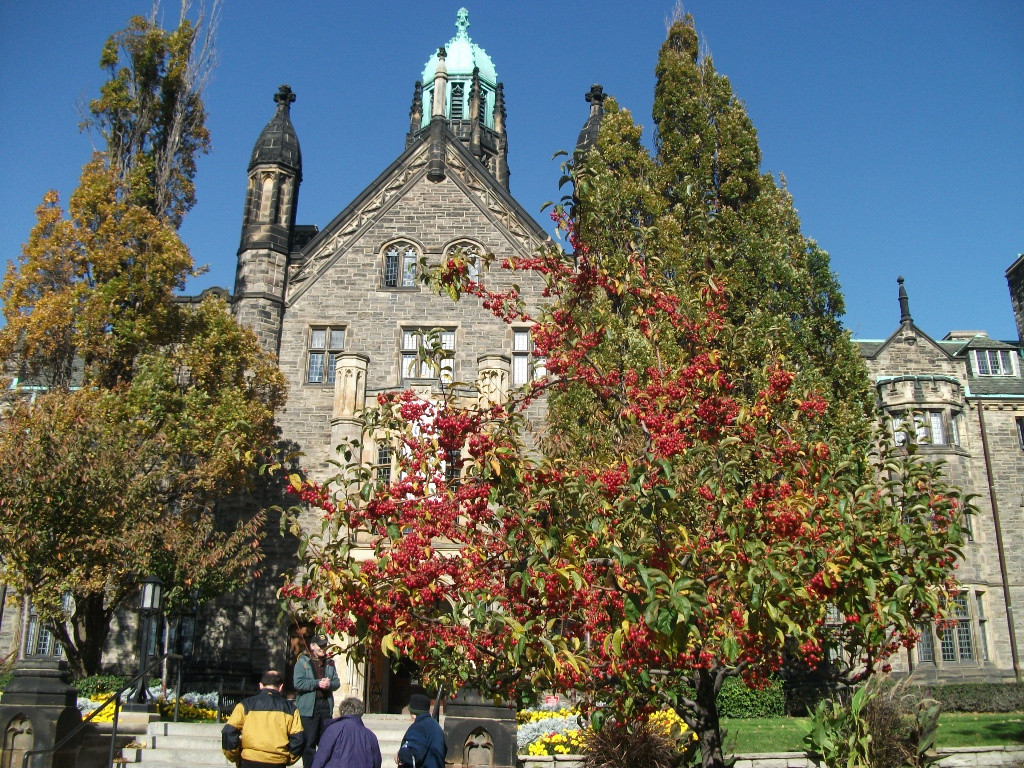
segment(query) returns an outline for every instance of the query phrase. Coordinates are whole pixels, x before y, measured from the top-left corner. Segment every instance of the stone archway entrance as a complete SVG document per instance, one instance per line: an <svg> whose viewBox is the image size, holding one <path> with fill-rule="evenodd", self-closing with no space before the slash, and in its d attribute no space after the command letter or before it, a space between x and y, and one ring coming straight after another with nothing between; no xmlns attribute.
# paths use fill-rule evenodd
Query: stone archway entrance
<svg viewBox="0 0 1024 768"><path fill-rule="evenodd" d="M401 714L408 704L411 696L416 693L428 694L427 690L420 685L417 665L408 659L403 659L393 665L378 652L374 652L367 663L366 686L364 700L368 713L385 714Z"/></svg>

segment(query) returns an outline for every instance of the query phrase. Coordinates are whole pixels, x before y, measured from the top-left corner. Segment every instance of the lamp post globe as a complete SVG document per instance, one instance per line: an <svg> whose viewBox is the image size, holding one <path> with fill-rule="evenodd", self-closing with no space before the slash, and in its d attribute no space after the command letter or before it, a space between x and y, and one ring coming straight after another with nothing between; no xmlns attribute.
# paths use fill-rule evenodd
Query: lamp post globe
<svg viewBox="0 0 1024 768"><path fill-rule="evenodd" d="M162 592L163 582L156 575L151 575L142 581L141 585L140 606L140 613L145 612L150 614L161 610Z"/></svg>

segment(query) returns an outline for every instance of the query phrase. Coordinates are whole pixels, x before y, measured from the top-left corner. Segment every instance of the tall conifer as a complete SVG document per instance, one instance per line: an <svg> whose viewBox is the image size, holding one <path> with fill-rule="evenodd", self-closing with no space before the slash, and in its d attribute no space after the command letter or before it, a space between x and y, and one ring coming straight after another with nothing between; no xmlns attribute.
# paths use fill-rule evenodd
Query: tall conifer
<svg viewBox="0 0 1024 768"><path fill-rule="evenodd" d="M864 366L841 321L845 304L827 253L803 233L790 193L760 168L762 159L755 128L727 78L716 71L710 56L701 55L693 19L689 15L672 23L658 57L654 108L655 152L652 158L640 142L640 131L629 114L609 98L596 145L585 155L577 154L572 165L576 186L569 204L576 235L596 252L595 257L605 261L631 248L644 253L657 268L650 271L682 298L706 281L724 284L729 297L726 334L732 337L736 358L745 364L750 392L763 385L763 365L772 358L782 358L798 372L798 385L817 388L831 402L827 419L851 445L866 446L871 405ZM553 417L562 427L581 411L578 398L555 398Z"/></svg>

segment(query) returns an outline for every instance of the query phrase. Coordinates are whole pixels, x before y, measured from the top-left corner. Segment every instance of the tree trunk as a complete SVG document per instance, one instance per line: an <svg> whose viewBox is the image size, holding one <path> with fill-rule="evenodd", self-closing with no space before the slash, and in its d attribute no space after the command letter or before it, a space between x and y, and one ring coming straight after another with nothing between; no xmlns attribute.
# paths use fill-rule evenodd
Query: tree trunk
<svg viewBox="0 0 1024 768"><path fill-rule="evenodd" d="M701 768L726 768L726 762L723 755L719 716L717 705L717 696L721 683L720 675L714 670L697 670L694 674L694 681L696 685L695 700L698 706L695 714L698 743L701 753Z"/></svg>
<svg viewBox="0 0 1024 768"><path fill-rule="evenodd" d="M106 605L103 593L85 595L75 595L75 609L70 621L73 633L69 635L66 624L54 628L75 677L79 678L99 674L103 653L109 633L112 612Z"/></svg>

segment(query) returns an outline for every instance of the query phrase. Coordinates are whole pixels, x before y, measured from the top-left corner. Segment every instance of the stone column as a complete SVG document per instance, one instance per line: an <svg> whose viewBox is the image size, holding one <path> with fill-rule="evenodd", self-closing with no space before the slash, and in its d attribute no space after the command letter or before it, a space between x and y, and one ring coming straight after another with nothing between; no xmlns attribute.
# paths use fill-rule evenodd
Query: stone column
<svg viewBox="0 0 1024 768"><path fill-rule="evenodd" d="M353 353L339 355L336 363L334 401L332 420L332 450L343 450L352 442L361 443L362 434L359 417L365 406L366 380L369 356ZM344 458L339 455L339 460Z"/></svg>
<svg viewBox="0 0 1024 768"><path fill-rule="evenodd" d="M0 764L21 768L24 752L52 748L75 729L81 722L81 715L77 707L77 690L69 684L70 672L66 661L50 657L30 656L15 663L12 681L4 693L0 705L0 733L3 739ZM82 738L80 734L57 752L44 753L30 758L30 768L75 768Z"/></svg>
<svg viewBox="0 0 1024 768"><path fill-rule="evenodd" d="M511 361L508 356L497 354L487 354L477 358L478 372L479 407L486 408L501 405L507 401L511 376Z"/></svg>

